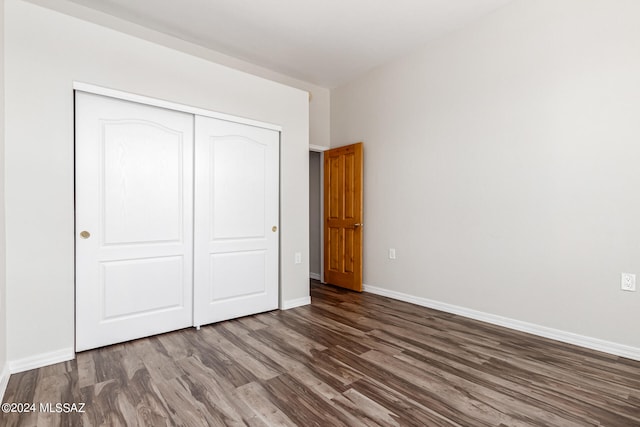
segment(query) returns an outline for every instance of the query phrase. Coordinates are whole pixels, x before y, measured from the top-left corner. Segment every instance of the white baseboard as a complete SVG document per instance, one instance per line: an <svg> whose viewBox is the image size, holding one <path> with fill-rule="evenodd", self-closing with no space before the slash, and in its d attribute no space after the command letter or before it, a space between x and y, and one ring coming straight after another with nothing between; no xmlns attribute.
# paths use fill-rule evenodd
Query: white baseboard
<svg viewBox="0 0 640 427"><path fill-rule="evenodd" d="M375 294L411 303L421 306L493 324L547 338L631 359L640 362L640 348L633 347L617 343L581 335L500 316L428 299L364 284L364 291Z"/></svg>
<svg viewBox="0 0 640 427"><path fill-rule="evenodd" d="M9 372L12 374L38 368L57 363L72 360L75 358L75 353L73 347L52 352L46 353L12 361L9 362Z"/></svg>
<svg viewBox="0 0 640 427"><path fill-rule="evenodd" d="M302 306L311 304L311 296L306 296L308 297L304 297L296 299L284 301L281 310L286 310Z"/></svg>
<svg viewBox="0 0 640 427"><path fill-rule="evenodd" d="M6 362L0 374L0 402L2 402L4 397L4 393L5 393L9 380L10 374L9 368L9 364L7 363Z"/></svg>
<svg viewBox="0 0 640 427"><path fill-rule="evenodd" d="M320 274L318 273L314 273L310 272L309 275L311 280L312 279L320 281L321 279Z"/></svg>

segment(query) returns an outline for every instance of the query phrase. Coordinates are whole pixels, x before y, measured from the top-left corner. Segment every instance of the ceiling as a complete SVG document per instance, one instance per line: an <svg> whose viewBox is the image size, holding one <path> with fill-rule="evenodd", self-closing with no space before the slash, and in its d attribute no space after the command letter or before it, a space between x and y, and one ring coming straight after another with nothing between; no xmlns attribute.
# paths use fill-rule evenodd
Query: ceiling
<svg viewBox="0 0 640 427"><path fill-rule="evenodd" d="M448 32L464 26L510 1L505 0L248 0L70 0L77 3L135 23L296 78L330 88L335 87L371 69L408 53Z"/></svg>

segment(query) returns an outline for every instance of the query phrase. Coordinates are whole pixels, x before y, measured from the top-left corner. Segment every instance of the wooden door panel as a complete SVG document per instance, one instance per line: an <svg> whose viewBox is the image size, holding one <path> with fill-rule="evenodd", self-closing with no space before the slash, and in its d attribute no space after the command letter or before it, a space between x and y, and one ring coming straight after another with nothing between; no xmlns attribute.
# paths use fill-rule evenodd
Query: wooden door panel
<svg viewBox="0 0 640 427"><path fill-rule="evenodd" d="M329 190L328 194L329 198L328 209L330 219L340 219L341 205L342 200L340 196L340 190L342 186L341 167L342 158L338 157L329 157L329 167L325 169L327 170L329 175Z"/></svg>
<svg viewBox="0 0 640 427"><path fill-rule="evenodd" d="M340 258L341 258L339 249L340 235L340 229L336 228L329 228L329 237L328 241L329 245L328 250L328 256L325 258L329 260L329 268L325 270L334 271L340 271Z"/></svg>
<svg viewBox="0 0 640 427"><path fill-rule="evenodd" d="M357 291L362 291L362 240L363 158L362 143L352 145L325 151L325 180L324 184L325 204L324 220L325 282Z"/></svg>
<svg viewBox="0 0 640 427"><path fill-rule="evenodd" d="M355 273L355 254L354 252L356 244L356 234L355 229L345 228L343 232L345 236L344 241L344 255L342 258L344 261L344 266L343 271L346 273Z"/></svg>
<svg viewBox="0 0 640 427"><path fill-rule="evenodd" d="M344 169L344 191L345 193L343 198L344 202L344 219L353 219L357 216L356 211L357 199L355 192L355 162L355 154L351 153L343 155Z"/></svg>

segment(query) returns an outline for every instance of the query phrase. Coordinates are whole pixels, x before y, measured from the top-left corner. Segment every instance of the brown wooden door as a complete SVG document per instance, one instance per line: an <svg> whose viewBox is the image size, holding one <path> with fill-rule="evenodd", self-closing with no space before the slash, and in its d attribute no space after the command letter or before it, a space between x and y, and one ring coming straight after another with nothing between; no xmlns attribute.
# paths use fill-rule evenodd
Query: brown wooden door
<svg viewBox="0 0 640 427"><path fill-rule="evenodd" d="M325 282L342 287L360 292L362 291L362 253L363 219L363 145L360 141L360 143L333 149L324 152L324 274Z"/></svg>

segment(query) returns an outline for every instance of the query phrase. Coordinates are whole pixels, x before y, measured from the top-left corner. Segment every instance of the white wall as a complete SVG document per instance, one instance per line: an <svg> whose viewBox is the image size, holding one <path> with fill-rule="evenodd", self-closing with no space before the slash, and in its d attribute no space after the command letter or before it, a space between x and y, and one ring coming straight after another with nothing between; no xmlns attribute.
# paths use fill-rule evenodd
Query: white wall
<svg viewBox="0 0 640 427"><path fill-rule="evenodd" d="M0 400L1 402L8 379L7 350L7 345L6 334L7 330L6 315L6 259L5 244L6 240L5 235L5 184L4 177L5 173L4 150L4 56L4 0L0 0Z"/></svg>
<svg viewBox="0 0 640 427"><path fill-rule="evenodd" d="M309 298L308 277L308 96L305 92L215 64L209 61L19 0L6 0L6 185L8 336L8 356L13 369L23 369L47 358L51 361L62 358L71 351L74 341L74 227L73 158L73 104L72 81L79 81L281 125L283 129L281 149L281 303ZM304 253L302 265L294 265L294 254L298 251Z"/></svg>
<svg viewBox="0 0 640 427"><path fill-rule="evenodd" d="M633 0L519 0L468 27L443 38L413 54L376 70L331 92L331 146L365 141L365 211L364 282L369 285L635 348L640 357L640 294L620 291L620 272L640 273L640 2ZM395 262L386 258L389 247L398 249Z"/></svg>
<svg viewBox="0 0 640 427"><path fill-rule="evenodd" d="M57 10L78 18L117 30L124 33L168 47L252 74L310 92L312 96L309 105L309 140L311 145L329 147L330 133L330 93L329 89L290 77L285 75L253 64L153 30L80 5L66 0L27 0L33 3Z"/></svg>

